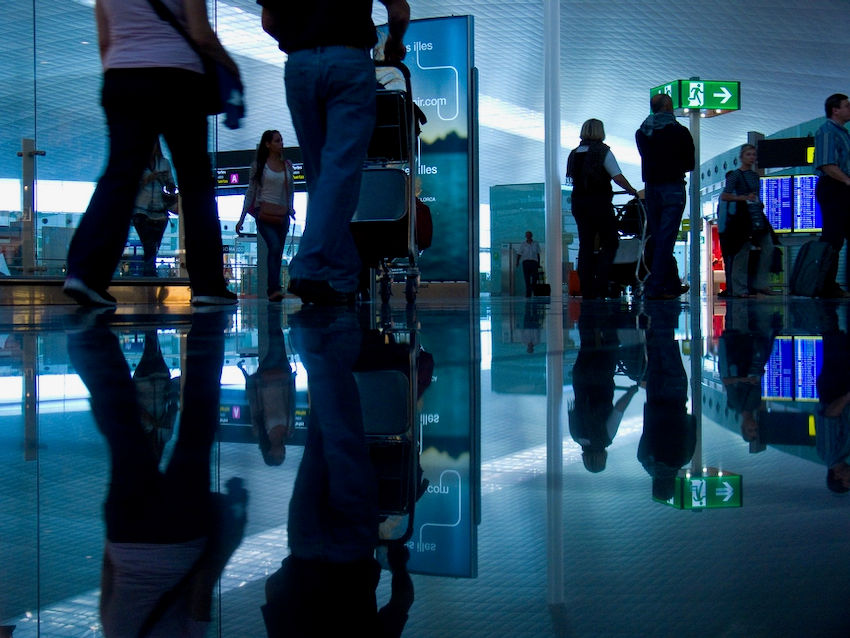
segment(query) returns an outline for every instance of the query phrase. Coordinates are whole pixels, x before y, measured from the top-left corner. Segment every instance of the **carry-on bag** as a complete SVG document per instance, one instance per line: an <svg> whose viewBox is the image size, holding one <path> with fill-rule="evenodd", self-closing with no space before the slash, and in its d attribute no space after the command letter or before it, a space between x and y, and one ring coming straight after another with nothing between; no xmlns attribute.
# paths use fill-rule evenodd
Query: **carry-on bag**
<svg viewBox="0 0 850 638"><path fill-rule="evenodd" d="M792 295L811 297L821 296L825 293L824 286L829 273L834 270L837 257L837 253L829 243L813 240L802 245L795 261L790 281L790 291Z"/></svg>
<svg viewBox="0 0 850 638"><path fill-rule="evenodd" d="M550 284L546 283L545 271L541 268L538 271L538 278L537 283L534 284L532 291L534 296L539 297L551 296L551 289Z"/></svg>

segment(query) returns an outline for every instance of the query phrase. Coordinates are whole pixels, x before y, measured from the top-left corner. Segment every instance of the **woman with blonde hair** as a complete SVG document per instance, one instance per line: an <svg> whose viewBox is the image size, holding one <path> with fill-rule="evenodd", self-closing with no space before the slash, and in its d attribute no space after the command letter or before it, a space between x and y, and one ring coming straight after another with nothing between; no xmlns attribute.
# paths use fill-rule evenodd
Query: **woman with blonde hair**
<svg viewBox="0 0 850 638"><path fill-rule="evenodd" d="M610 297L609 276L618 243L618 237L613 206L612 180L631 195L638 193L623 175L611 150L603 141L605 137L604 126L600 120L591 118L583 123L580 134L580 144L569 155L566 174L567 180L572 180L572 213L576 220L579 238L578 272L583 300ZM595 250L598 237L599 251Z"/></svg>

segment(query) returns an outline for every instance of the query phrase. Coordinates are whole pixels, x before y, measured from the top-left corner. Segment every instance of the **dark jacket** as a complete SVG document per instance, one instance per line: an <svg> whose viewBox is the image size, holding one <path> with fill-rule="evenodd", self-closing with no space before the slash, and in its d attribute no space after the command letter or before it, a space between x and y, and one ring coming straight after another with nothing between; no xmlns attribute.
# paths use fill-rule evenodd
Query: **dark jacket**
<svg viewBox="0 0 850 638"><path fill-rule="evenodd" d="M688 129L674 120L661 128L651 129L644 124L636 133L636 143L642 159L642 178L645 183L676 183L684 181L685 173L693 170L695 166L695 150L693 140Z"/></svg>

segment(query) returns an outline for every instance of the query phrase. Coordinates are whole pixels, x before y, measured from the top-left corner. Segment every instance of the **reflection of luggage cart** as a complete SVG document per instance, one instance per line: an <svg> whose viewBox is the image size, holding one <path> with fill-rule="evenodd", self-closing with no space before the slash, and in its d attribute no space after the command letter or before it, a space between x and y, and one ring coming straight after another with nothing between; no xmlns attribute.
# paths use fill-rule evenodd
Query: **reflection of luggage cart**
<svg viewBox="0 0 850 638"><path fill-rule="evenodd" d="M377 111L376 125L370 143L357 208L351 223L351 229L365 268L370 268L370 289L378 276L381 300L388 303L391 292L391 284L396 277L405 280L405 297L410 304L415 300L419 283L418 259L419 255L416 233L416 202L414 182L416 171L416 140L418 125L424 118L415 106L412 97L409 70L403 64L391 65L386 62L376 62L376 67L396 69L403 75L405 90L379 88L376 95Z"/></svg>
<svg viewBox="0 0 850 638"><path fill-rule="evenodd" d="M648 237L647 230L647 217L644 203L638 198L634 197L624 204L614 206L619 240L618 247L611 270L611 286L613 291L622 294L627 287L632 287L632 294L639 295L643 292L644 285L649 273L646 261L646 249Z"/></svg>
<svg viewBox="0 0 850 638"><path fill-rule="evenodd" d="M416 331L395 331L386 329L370 330L363 333L364 338L360 356L355 364L353 372L360 394L364 428L378 482L382 540L406 540L412 532L413 509L420 492L421 472L419 463L418 372L420 350Z"/></svg>

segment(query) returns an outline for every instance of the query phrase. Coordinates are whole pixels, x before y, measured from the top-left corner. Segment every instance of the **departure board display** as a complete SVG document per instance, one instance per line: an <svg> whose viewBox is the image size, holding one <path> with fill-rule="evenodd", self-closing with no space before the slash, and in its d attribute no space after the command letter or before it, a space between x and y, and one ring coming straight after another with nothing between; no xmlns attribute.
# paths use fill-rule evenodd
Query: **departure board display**
<svg viewBox="0 0 850 638"><path fill-rule="evenodd" d="M780 336L775 339L773 349L765 367L765 371L762 380L762 398L774 399L793 400L794 362L793 338Z"/></svg>
<svg viewBox="0 0 850 638"><path fill-rule="evenodd" d="M784 177L768 177L760 179L760 197L764 205L764 212L771 225L776 232L792 232L793 198L793 182L790 176Z"/></svg>
<svg viewBox="0 0 850 638"><path fill-rule="evenodd" d="M815 189L818 177L811 175L794 176L794 211L793 230L805 232L822 231L822 220L821 211L815 196Z"/></svg>
<svg viewBox="0 0 850 638"><path fill-rule="evenodd" d="M795 400L804 401L818 401L817 384L817 378L820 373L823 359L823 342L822 337L816 336L794 337Z"/></svg>

